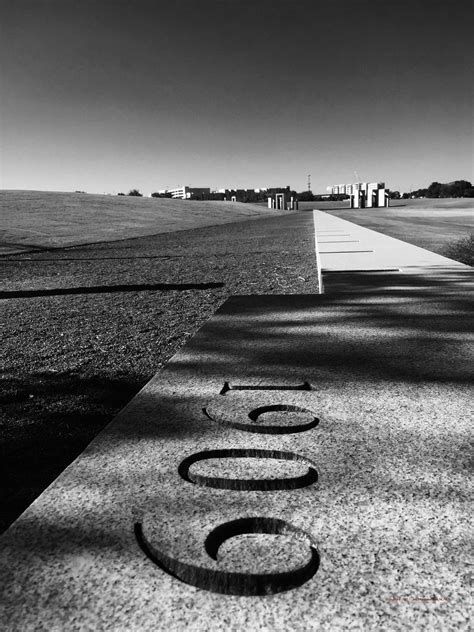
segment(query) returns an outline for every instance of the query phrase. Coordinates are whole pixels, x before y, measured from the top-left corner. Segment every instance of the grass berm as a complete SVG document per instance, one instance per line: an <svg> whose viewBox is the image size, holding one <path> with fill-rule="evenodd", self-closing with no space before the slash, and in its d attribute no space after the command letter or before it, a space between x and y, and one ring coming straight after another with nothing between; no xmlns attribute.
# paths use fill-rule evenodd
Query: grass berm
<svg viewBox="0 0 474 632"><path fill-rule="evenodd" d="M311 213L301 213L98 244L12 255L0 259L3 272L4 354L2 403L4 411L1 454L3 499L1 505L0 528L5 529L84 448L88 443L195 332L231 294L312 293L318 291Z"/></svg>
<svg viewBox="0 0 474 632"><path fill-rule="evenodd" d="M6 528L79 453L87 444L194 333L231 294L310 293L318 291L311 212L279 216L258 205L236 205L75 194L0 192L5 211L4 251L21 252L1 257L3 325L2 405L4 410L0 441L1 508L0 531ZM335 203L317 203L318 208L444 255L448 244L467 237L472 230L473 217L470 200L409 200L391 208L354 211L334 207ZM316 203L301 204L300 208L312 209Z"/></svg>

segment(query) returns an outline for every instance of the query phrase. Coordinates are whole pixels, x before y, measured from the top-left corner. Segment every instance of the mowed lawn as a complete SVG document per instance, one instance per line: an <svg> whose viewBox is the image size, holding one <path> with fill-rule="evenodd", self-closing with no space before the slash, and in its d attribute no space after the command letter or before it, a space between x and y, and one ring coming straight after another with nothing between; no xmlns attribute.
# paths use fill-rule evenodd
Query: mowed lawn
<svg viewBox="0 0 474 632"><path fill-rule="evenodd" d="M107 241L172 232L260 217L282 214L268 209L263 205L210 201L188 201L169 199L71 193L0 190L0 255L24 250L52 248Z"/></svg>
<svg viewBox="0 0 474 632"><path fill-rule="evenodd" d="M3 420L0 424L0 531L8 526L83 449L87 444L194 333L231 294L258 294L317 293L312 213L264 215L244 221L94 244L0 256L2 279L3 352L1 366Z"/></svg>
<svg viewBox="0 0 474 632"><path fill-rule="evenodd" d="M334 207L335 203L304 204L300 213L279 215L263 206L118 197L7 191L0 194L7 223L3 244L12 254L0 257L2 275L3 357L1 369L3 418L0 427L0 460L1 492L0 531L15 519L131 398L232 294L317 293L312 214L306 211L315 206L365 226L438 252L448 240L466 236L473 228L471 200L423 200L389 209L354 211Z"/></svg>
<svg viewBox="0 0 474 632"><path fill-rule="evenodd" d="M444 254L448 245L458 240L469 237L474 231L474 199L428 199L392 201L390 208L372 209L360 209L334 208L335 203L329 204L313 203L316 207L340 218L399 239L439 254Z"/></svg>

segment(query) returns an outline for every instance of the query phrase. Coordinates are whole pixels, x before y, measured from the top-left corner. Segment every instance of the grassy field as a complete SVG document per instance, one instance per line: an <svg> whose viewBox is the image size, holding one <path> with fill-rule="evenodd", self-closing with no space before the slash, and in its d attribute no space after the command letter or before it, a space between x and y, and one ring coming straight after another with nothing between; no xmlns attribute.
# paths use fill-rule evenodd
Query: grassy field
<svg viewBox="0 0 474 632"><path fill-rule="evenodd" d="M421 199L419 200L408 200L392 201L390 208L374 209L349 209L345 203L343 208L335 208L335 203L311 203L315 207L357 224L427 249L438 254L446 254L448 246L459 239L468 238L470 234L474 232L474 201L470 199Z"/></svg>
<svg viewBox="0 0 474 632"><path fill-rule="evenodd" d="M258 205L226 202L190 201L140 197L28 191L0 191L0 255L25 250L50 248L117 240L233 222L254 217L273 216L280 213Z"/></svg>
<svg viewBox="0 0 474 632"><path fill-rule="evenodd" d="M195 332L230 294L313 293L317 291L312 218L308 212L260 219L84 246L0 257L2 274L3 352L1 369L3 418L0 427L0 495L0 530L7 527L84 448L87 444Z"/></svg>
<svg viewBox="0 0 474 632"><path fill-rule="evenodd" d="M0 257L4 352L1 368L3 418L0 427L0 458L1 494L0 531L8 526L163 365L181 347L230 294L313 293L317 291L312 215L307 212L279 216L262 206L191 202L102 196L0 192L8 223L5 245L25 252ZM469 201L446 201L428 201L372 211L334 209L335 203L321 203L318 207L374 229L434 250L448 239L465 235L473 228ZM103 242L63 248L77 242L95 242L100 238ZM202 222L201 228L191 228L194 222ZM238 221L243 215L252 221ZM301 210L316 206L311 202Z"/></svg>

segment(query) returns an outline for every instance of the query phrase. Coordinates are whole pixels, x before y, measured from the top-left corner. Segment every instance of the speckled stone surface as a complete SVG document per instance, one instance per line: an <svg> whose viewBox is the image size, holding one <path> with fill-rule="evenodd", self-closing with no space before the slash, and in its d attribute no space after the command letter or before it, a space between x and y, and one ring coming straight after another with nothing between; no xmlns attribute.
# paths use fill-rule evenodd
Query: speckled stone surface
<svg viewBox="0 0 474 632"><path fill-rule="evenodd" d="M4 630L431 630L467 630L470 597L465 559L469 540L469 503L468 450L472 405L472 356L471 337L472 291L453 292L446 281L435 292L421 294L408 287L392 291L318 295L232 297L194 337L0 539L0 619ZM305 567L310 569L297 587L263 596L242 596L206 590L214 579L268 574L278 578L275 590L287 586ZM270 529L283 524L278 536L232 529L231 524L256 525L255 519L265 518ZM249 480L278 481L279 489L246 489ZM226 489L192 481L240 481L241 489ZM310 424L316 417L319 423L299 432L278 432L282 426ZM270 433L252 432L231 424L236 420L244 425L274 427ZM155 564L145 551L173 568L173 576ZM306 476L304 486L292 488L288 481ZM201 459L184 468L182 461L199 453ZM182 572L199 586L186 584L175 576ZM308 382L312 390L285 390Z"/></svg>

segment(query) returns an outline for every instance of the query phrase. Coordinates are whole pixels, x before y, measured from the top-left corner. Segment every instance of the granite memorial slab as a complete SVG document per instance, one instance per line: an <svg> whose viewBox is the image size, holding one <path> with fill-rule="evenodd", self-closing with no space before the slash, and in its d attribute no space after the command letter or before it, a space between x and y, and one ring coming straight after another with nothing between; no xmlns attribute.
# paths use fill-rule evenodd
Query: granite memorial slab
<svg viewBox="0 0 474 632"><path fill-rule="evenodd" d="M409 291L359 294L232 297L1 538L2 618L8 629L251 629L266 630L431 628L464 629L469 592L463 557L469 537L467 451L472 405L469 295L459 298L441 287L438 294L420 298Z"/></svg>

